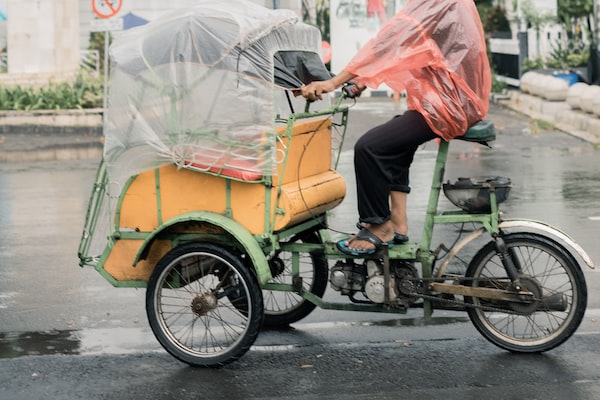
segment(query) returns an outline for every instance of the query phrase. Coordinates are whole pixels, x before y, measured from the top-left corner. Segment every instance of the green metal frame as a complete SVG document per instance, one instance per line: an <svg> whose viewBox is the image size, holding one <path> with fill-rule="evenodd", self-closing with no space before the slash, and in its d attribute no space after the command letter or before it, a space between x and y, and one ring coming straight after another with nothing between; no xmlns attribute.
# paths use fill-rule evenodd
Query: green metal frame
<svg viewBox="0 0 600 400"><path fill-rule="evenodd" d="M441 141L438 149L430 191L424 226L420 242L410 242L389 248L386 256L390 259L417 262L421 265L423 278L431 278L436 257L431 248L434 227L439 224L472 223L481 225L489 234L499 233L499 212L494 191L490 191L490 198L491 208L489 213L480 213L474 214L458 210L438 211L438 206L449 148L449 142ZM406 313L406 309L389 307L381 304L361 304L328 302L307 291L300 291L292 284L274 284L270 283L262 286L267 290L298 292L303 298L323 309L333 309L349 311L361 311L395 313ZM307 244L303 243L285 244L280 247L292 253L292 283L300 276L299 265L299 254L314 251L323 251L327 259L347 259L352 257L340 252L332 241L324 239L322 244ZM478 126L466 133L465 138L484 144L488 143L483 139L491 140L495 138L493 131L493 125L489 124L485 127ZM429 316L432 312L432 307L430 301L424 300L424 315ZM322 238L328 237L326 229L319 231ZM470 132L473 136L469 137Z"/></svg>
<svg viewBox="0 0 600 400"><path fill-rule="evenodd" d="M242 181L235 178L223 177L226 181L226 210L223 215L205 211L189 212L164 222L162 215L159 172L155 172L156 198L159 225L153 232L140 232L120 231L119 226L121 207L124 195L135 177L130 178L117 201L117 207L111 234L103 254L97 260L87 257L90 239L98 222L98 214L103 205L102 198L106 196L108 182L105 168L102 162L99 167L86 219L86 228L79 248L80 266L94 266L112 285L123 287L145 287L146 281L116 281L102 268L117 240L144 240L132 262L132 266L144 259L155 239L170 240L174 246L193 240L208 240L235 248L248 256L255 270L261 287L266 290L296 292L305 299L321 308L354 311L405 313L405 309L377 305L327 302L309 292L303 291L298 283L300 275L300 253L322 252L327 259L348 259L348 255L340 252L330 238L327 226L327 214L321 214L296 225L277 232L274 231L276 215L282 212L278 206L282 187L273 187L271 177L266 175L262 180L248 183L265 185L265 225L263 234L253 235L245 228L231 218L231 181ZM499 213L494 192L490 190L491 212L481 214L472 214L462 211L438 211L438 205L449 148L449 142L441 141L437 153L422 236L419 242L411 242L389 248L385 256L390 259L416 262L421 265L423 278L431 278L436 257L431 248L433 232L437 224L471 223L479 224L490 234L499 233ZM277 121L285 124L285 137L290 148L294 124L297 120L329 115L340 115L341 121L336 125L342 127L340 150L345 136L348 118L348 107L341 107L341 96L331 109L313 112L307 108L304 112L290 115L288 119ZM266 255L279 250L290 252L292 256L292 284L273 283ZM223 234L173 233L169 229L188 220L209 224L224 230ZM315 231L321 239L321 243L289 243L285 240L304 231ZM472 130L472 140L485 143L481 137L493 138L493 125L490 129L478 127ZM286 148L282 162L281 179L285 174L288 152ZM271 190L277 190L276 202L271 213ZM432 313L431 304L425 300L424 308L426 316ZM340 154L339 150L333 168L338 166ZM203 172L214 175L220 174Z"/></svg>
<svg viewBox="0 0 600 400"><path fill-rule="evenodd" d="M226 185L226 209L223 215L204 211L200 211L183 214L166 221L163 218L161 202L161 186L159 170L155 169L156 202L158 227L151 232L122 231L120 225L122 205L129 186L133 183L137 176L130 177L125 184L118 198L115 210L107 243L101 255L89 255L91 242L108 195L109 180L103 159L98 168L95 182L88 206L85 225L78 252L81 266L93 267L115 287L146 287L146 281L117 281L104 270L104 265L117 240L144 240L132 263L133 267L146 256L153 241L158 238L170 240L174 246L186 241L197 240L207 240L219 242L231 246L248 255L253 265L260 284L264 285L272 278L266 257L271 252L277 250L282 239L317 226L326 224L326 214L319 215L297 225L278 232L274 231L277 214L283 213L279 206L281 186L274 188L270 176L264 176L261 180L248 181L207 171L199 172L222 177ZM265 190L264 233L254 236L245 228L231 218L231 181L239 181L248 184L262 184ZM286 129L283 135L287 140L288 145L285 149L282 162L283 166L279 179L283 180L295 122L304 119L328 116L341 118L340 122L331 122L342 129L341 135L342 141L345 136L348 118L348 107L341 105L341 97L332 108L312 112L308 110L290 115L288 119L277 118L277 121L285 124ZM202 234L169 234L169 228L187 221L207 223L218 227L226 231L222 236ZM271 190L277 190L276 202L271 213ZM333 167L336 168L339 161L339 151ZM278 133L271 133L275 137Z"/></svg>

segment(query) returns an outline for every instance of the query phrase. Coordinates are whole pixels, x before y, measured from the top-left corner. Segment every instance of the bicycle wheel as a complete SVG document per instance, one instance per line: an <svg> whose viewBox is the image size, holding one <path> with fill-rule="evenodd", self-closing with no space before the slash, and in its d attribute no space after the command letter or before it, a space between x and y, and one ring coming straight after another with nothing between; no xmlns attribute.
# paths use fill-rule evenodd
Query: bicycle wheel
<svg viewBox="0 0 600 400"><path fill-rule="evenodd" d="M558 346L567 340L577 329L583 318L587 301L587 291L584 276L578 264L571 254L555 241L542 235L531 233L515 233L502 237L520 273L521 284L534 294L535 300L529 303L521 302L496 301L471 297L465 298L466 302L473 304L475 308L468 308L468 314L473 324L484 337L496 345L509 351L533 353L546 351ZM510 282L495 248L495 242L490 242L475 255L466 272L467 282L473 286L486 287L506 288Z"/></svg>
<svg viewBox="0 0 600 400"><path fill-rule="evenodd" d="M265 313L264 325L275 328L283 327L300 320L308 315L315 309L315 305L293 292L267 290L263 290L264 307ZM316 252L310 253L301 253L299 261L300 275L302 279L303 289L319 297L323 297L328 281L328 264L324 254ZM274 277L269 283L279 283L292 284L292 252L282 251L274 254L269 261ZM304 233L291 238L288 243L302 242L307 243L319 243L319 237L314 233Z"/></svg>
<svg viewBox="0 0 600 400"><path fill-rule="evenodd" d="M237 359L245 353L255 341L263 320L262 297L259 285L253 273L244 266L239 259L226 250L213 244L194 242L177 247L172 250L159 261L149 280L146 295L146 312L152 331L162 346L174 357L190 365L210 367L221 366Z"/></svg>

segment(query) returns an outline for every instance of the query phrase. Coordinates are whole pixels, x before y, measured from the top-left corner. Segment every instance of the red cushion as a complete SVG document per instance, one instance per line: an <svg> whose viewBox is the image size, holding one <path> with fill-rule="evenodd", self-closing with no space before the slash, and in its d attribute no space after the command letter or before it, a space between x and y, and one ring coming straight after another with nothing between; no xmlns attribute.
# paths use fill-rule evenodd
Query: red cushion
<svg viewBox="0 0 600 400"><path fill-rule="evenodd" d="M262 174L251 170L256 166L249 161L232 159L228 161L225 167L222 159L210 162L202 159L202 155L199 154L194 156L193 160L187 160L185 163L186 166L198 169L202 171L209 171L217 174L247 181L256 181L262 179Z"/></svg>

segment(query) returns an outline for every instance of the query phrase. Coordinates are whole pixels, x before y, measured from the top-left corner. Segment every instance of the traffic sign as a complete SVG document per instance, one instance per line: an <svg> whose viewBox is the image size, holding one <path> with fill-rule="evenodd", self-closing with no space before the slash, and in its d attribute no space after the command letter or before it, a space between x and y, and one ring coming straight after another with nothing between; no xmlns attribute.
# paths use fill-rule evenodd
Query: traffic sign
<svg viewBox="0 0 600 400"><path fill-rule="evenodd" d="M95 19L91 20L90 25L90 32L100 32L115 31L119 31L124 29L124 22L123 18L110 18L108 19Z"/></svg>
<svg viewBox="0 0 600 400"><path fill-rule="evenodd" d="M109 18L115 16L120 10L123 4L123 0L92 0L92 7L94 12L98 17L103 18Z"/></svg>

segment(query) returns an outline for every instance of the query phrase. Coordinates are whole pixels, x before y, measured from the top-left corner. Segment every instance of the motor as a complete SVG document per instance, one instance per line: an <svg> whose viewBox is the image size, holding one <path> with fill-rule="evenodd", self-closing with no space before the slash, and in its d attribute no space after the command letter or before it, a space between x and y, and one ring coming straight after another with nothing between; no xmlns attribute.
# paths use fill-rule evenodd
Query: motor
<svg viewBox="0 0 600 400"><path fill-rule="evenodd" d="M371 303L382 304L386 302L386 282L383 263L379 260L369 259L359 265L352 260L338 261L330 270L330 284L333 289L349 297L352 302L361 303ZM416 301L416 287L415 283L418 278L417 270L411 263L392 261L390 265L390 272L387 284L389 300L389 305L401 307L407 307ZM359 300L355 298L356 293L360 293L369 300Z"/></svg>

